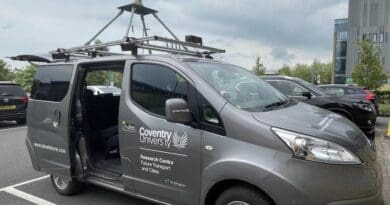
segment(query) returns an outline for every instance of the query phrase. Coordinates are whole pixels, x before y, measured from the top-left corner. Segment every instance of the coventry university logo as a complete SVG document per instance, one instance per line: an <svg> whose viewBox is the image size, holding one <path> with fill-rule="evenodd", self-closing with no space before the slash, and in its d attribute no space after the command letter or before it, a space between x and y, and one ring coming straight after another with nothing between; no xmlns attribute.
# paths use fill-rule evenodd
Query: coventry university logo
<svg viewBox="0 0 390 205"><path fill-rule="evenodd" d="M178 149L184 149L187 147L189 139L186 132L185 132L181 135L179 135L177 131L171 132L173 131L159 130L155 130L147 129L143 127L140 127L139 131L140 141L142 144L146 144L160 146L170 149L171 147L172 146Z"/></svg>
<svg viewBox="0 0 390 205"><path fill-rule="evenodd" d="M181 136L179 136L177 132L174 132L172 142L174 147L176 147L178 149L183 149L187 147L188 143L188 137L186 133L185 133Z"/></svg>

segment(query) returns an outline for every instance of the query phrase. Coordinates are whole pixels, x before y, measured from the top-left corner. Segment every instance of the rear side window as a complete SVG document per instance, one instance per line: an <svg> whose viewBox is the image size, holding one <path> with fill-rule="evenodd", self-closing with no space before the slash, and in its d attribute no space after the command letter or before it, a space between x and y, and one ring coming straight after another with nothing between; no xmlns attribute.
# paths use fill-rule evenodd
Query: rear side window
<svg viewBox="0 0 390 205"><path fill-rule="evenodd" d="M165 116L165 106L166 100L173 98L182 98L187 100L188 82L181 76L177 73L171 69L165 66L153 64L135 64L132 68L131 91L131 95L133 100L139 105L151 113L156 114L161 116Z"/></svg>
<svg viewBox="0 0 390 205"><path fill-rule="evenodd" d="M322 89L326 94L333 95L345 95L345 92L343 88L331 87L325 87Z"/></svg>
<svg viewBox="0 0 390 205"><path fill-rule="evenodd" d="M270 80L266 82L270 83L270 84L274 87L276 88L284 94L290 96L302 96L303 91L304 92L307 92L307 90L297 84L293 82L280 80Z"/></svg>
<svg viewBox="0 0 390 205"><path fill-rule="evenodd" d="M14 85L0 84L0 96L24 96L26 95L24 91L20 86L16 85Z"/></svg>
<svg viewBox="0 0 390 205"><path fill-rule="evenodd" d="M72 76L74 67L71 65L56 65L54 66L46 66L38 67L36 75L33 83L31 95L31 99L39 100L59 102L66 96Z"/></svg>
<svg viewBox="0 0 390 205"><path fill-rule="evenodd" d="M354 88L354 93L357 94L367 94L367 92L365 88L356 88L355 90Z"/></svg>

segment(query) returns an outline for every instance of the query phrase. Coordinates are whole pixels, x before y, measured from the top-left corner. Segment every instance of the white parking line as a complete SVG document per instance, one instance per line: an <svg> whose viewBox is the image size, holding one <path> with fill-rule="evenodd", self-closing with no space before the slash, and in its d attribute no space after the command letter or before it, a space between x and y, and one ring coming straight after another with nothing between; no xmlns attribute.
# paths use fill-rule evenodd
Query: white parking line
<svg viewBox="0 0 390 205"><path fill-rule="evenodd" d="M0 191L3 191L8 188L13 188L27 184L37 181L45 179L50 177L50 175L46 175L41 177L40 177L26 181L12 185L5 187L1 188Z"/></svg>
<svg viewBox="0 0 390 205"><path fill-rule="evenodd" d="M5 131L14 130L18 129L27 128L27 126L24 126L20 127L12 128L4 129L0 129L0 132Z"/></svg>
<svg viewBox="0 0 390 205"><path fill-rule="evenodd" d="M47 176L44 176L26 181L9 186L5 187L0 189L0 193L1 192L3 191L18 197L38 205L55 205L55 203L50 202L46 200L30 194L17 189L16 188L16 187L31 183L48 178L49 176L50 175L45 175Z"/></svg>
<svg viewBox="0 0 390 205"><path fill-rule="evenodd" d="M46 200L35 196L22 191L16 189L12 187L8 187L10 188L6 188L4 191L8 193L23 199L38 205L55 205L55 203L50 202Z"/></svg>

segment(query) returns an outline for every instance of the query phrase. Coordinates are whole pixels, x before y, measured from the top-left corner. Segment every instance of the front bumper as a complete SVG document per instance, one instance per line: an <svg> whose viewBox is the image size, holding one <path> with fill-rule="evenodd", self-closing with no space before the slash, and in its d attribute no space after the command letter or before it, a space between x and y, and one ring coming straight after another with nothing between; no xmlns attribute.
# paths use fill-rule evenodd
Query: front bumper
<svg viewBox="0 0 390 205"><path fill-rule="evenodd" d="M281 168L272 172L277 173L267 177L261 184L272 188L267 190L267 194L269 194L276 204L292 204L296 205L317 204L346 205L354 204L358 205L362 204L367 205L380 205L382 198L382 172L380 166L374 161L366 160L364 165L333 165L306 161L295 159L285 161L285 165L280 167Z"/></svg>
<svg viewBox="0 0 390 205"><path fill-rule="evenodd" d="M354 121L357 126L367 135L369 135L374 134L375 130L376 122L376 113L372 112L373 113L366 113L368 112L363 113L359 112L359 113L356 112L354 116Z"/></svg>
<svg viewBox="0 0 390 205"><path fill-rule="evenodd" d="M379 192L378 193L372 196L364 198L355 199L340 201L328 203L328 205L381 205L385 202L383 202L382 194L383 193Z"/></svg>

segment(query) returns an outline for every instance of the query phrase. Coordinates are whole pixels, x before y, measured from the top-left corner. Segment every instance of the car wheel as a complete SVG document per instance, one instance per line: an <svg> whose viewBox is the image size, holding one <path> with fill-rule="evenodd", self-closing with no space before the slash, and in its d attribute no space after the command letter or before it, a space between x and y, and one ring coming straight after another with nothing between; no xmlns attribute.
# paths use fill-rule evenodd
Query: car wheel
<svg viewBox="0 0 390 205"><path fill-rule="evenodd" d="M24 118L25 119L16 120L17 124L22 125L26 124L26 119Z"/></svg>
<svg viewBox="0 0 390 205"><path fill-rule="evenodd" d="M55 189L59 194L64 195L71 195L75 194L79 192L81 188L81 183L73 179L72 180L68 180L61 177L60 176L50 175L51 181Z"/></svg>
<svg viewBox="0 0 390 205"><path fill-rule="evenodd" d="M366 134L366 135L370 140L374 141L375 139L375 132L370 133Z"/></svg>
<svg viewBox="0 0 390 205"><path fill-rule="evenodd" d="M256 190L252 188L243 186L236 186L230 188L226 190L220 195L216 201L215 205L269 205L273 204L270 199L263 194Z"/></svg>

